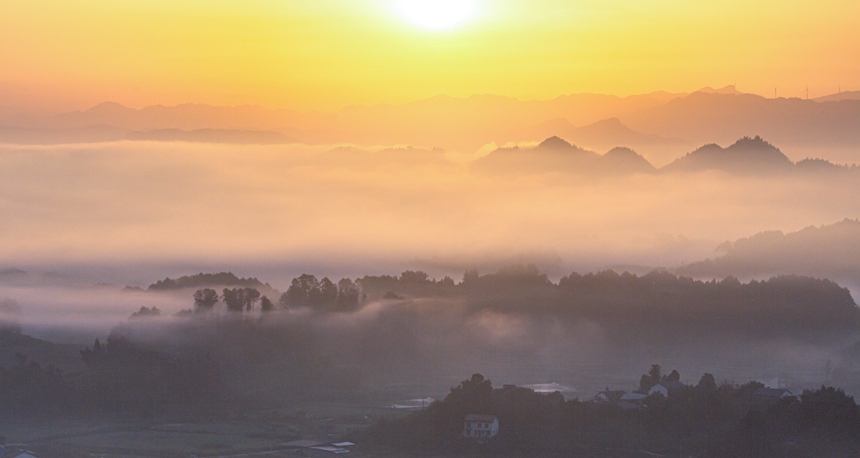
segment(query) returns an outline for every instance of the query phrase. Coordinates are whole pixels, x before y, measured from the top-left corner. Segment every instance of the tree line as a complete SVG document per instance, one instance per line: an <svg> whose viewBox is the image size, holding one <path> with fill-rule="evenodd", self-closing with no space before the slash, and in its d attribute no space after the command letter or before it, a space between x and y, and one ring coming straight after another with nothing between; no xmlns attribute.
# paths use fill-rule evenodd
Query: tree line
<svg viewBox="0 0 860 458"><path fill-rule="evenodd" d="M762 385L756 382L739 385L725 383L717 385L710 374L704 374L697 385L689 386L667 398L656 394L648 397L637 408L625 408L614 403L575 399L566 401L560 393L541 394L525 388L508 386L496 388L479 373L453 387L445 398L405 418L379 421L362 439L370 442L373 448L408 455L562 456L644 456L779 457L857 456L860 451L860 410L852 397L833 387L805 391L796 399L763 401L753 395ZM495 415L499 421L499 434L483 445L463 438L464 419L467 414Z"/></svg>

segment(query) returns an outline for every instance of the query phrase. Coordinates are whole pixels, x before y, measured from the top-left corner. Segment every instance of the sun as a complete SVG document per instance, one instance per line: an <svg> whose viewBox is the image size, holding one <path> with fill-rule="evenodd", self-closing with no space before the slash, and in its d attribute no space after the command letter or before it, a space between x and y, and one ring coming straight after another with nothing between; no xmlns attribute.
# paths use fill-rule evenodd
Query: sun
<svg viewBox="0 0 860 458"><path fill-rule="evenodd" d="M411 22L425 29L438 30L451 29L469 20L475 13L477 9L477 0L394 0L396 7L400 14Z"/></svg>

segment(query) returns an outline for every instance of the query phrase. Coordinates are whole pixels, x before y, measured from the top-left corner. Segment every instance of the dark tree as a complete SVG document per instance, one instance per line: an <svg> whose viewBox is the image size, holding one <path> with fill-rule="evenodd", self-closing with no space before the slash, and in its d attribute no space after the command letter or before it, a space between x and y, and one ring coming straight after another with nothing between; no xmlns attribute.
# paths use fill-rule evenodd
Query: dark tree
<svg viewBox="0 0 860 458"><path fill-rule="evenodd" d="M401 274L400 281L404 283L424 283L428 282L429 275L422 271L411 271L407 270Z"/></svg>
<svg viewBox="0 0 860 458"><path fill-rule="evenodd" d="M472 285L476 284L480 277L478 272L475 268L471 270L468 270L464 272L462 283L465 285Z"/></svg>
<svg viewBox="0 0 860 458"><path fill-rule="evenodd" d="M224 288L222 297L229 311L234 312L251 311L255 303L260 299L261 293L257 290L253 288L240 288L232 289Z"/></svg>
<svg viewBox="0 0 860 458"><path fill-rule="evenodd" d="M255 303L260 300L261 294L259 291L253 288L243 288L241 293L243 303L246 311L251 311Z"/></svg>
<svg viewBox="0 0 860 458"><path fill-rule="evenodd" d="M708 373L704 373L700 379L697 385L696 385L698 389L710 392L716 391L718 388L715 378L712 374Z"/></svg>
<svg viewBox="0 0 860 458"><path fill-rule="evenodd" d="M311 304L317 306L321 306L326 309L334 308L337 302L338 294L338 287L326 277L319 282L317 288L311 290Z"/></svg>
<svg viewBox="0 0 860 458"><path fill-rule="evenodd" d="M260 300L261 308L262 312L269 312L274 311L275 307L274 303L266 296L262 296Z"/></svg>
<svg viewBox="0 0 860 458"><path fill-rule="evenodd" d="M241 296L241 290L235 289L224 288L223 290L222 299L227 306L228 311L235 312L241 312L244 307L244 303Z"/></svg>
<svg viewBox="0 0 860 458"><path fill-rule="evenodd" d="M641 392L647 393L649 389L661 381L661 366L657 364L653 364L647 374L643 374L640 379L639 388Z"/></svg>
<svg viewBox="0 0 860 458"><path fill-rule="evenodd" d="M280 298L279 302L284 308L293 307L305 307L310 305L311 301L311 291L317 288L319 283L315 276L308 274L305 274L293 279L289 288Z"/></svg>
<svg viewBox="0 0 860 458"><path fill-rule="evenodd" d="M355 309L359 303L361 291L358 285L348 278L344 278L339 281L337 286L338 290L338 295L337 300L338 310L347 311Z"/></svg>
<svg viewBox="0 0 860 458"><path fill-rule="evenodd" d="M197 290L194 294L194 298L195 310L204 312L212 309L219 300L218 293L214 289L206 288Z"/></svg>
<svg viewBox="0 0 860 458"><path fill-rule="evenodd" d="M671 370L673 371L669 374L663 377L662 379L666 381L673 381L677 382L680 381L680 375L678 371L676 370Z"/></svg>
<svg viewBox="0 0 860 458"><path fill-rule="evenodd" d="M800 418L802 426L815 436L825 438L831 441L838 441L860 437L860 411L852 397L844 393L842 389L822 386L818 391L805 390L801 395Z"/></svg>
<svg viewBox="0 0 860 458"><path fill-rule="evenodd" d="M155 317L160 316L161 312L158 308L154 306L149 308L142 306L139 311L133 313L130 317L132 319Z"/></svg>

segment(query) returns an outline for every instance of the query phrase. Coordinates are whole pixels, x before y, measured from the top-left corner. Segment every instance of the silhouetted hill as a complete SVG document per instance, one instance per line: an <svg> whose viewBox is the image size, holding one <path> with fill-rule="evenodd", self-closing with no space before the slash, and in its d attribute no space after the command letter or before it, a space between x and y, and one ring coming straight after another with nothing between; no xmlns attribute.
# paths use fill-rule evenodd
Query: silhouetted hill
<svg viewBox="0 0 860 458"><path fill-rule="evenodd" d="M550 137L535 147L529 148L514 147L497 149L488 155L473 162L472 166L474 170L493 173L536 173L585 171L593 168L599 156L594 152L582 149L558 137Z"/></svg>
<svg viewBox="0 0 860 458"><path fill-rule="evenodd" d="M8 268L0 269L0 281L8 279L15 279L28 277L30 275L26 271L13 267Z"/></svg>
<svg viewBox="0 0 860 458"><path fill-rule="evenodd" d="M125 134L125 130L114 126L102 124L95 124L78 127L64 128L9 127L0 127L0 143L23 144L48 144L91 143L122 140Z"/></svg>
<svg viewBox="0 0 860 458"><path fill-rule="evenodd" d="M860 91L846 91L842 92L839 92L835 94L831 94L826 96L818 97L814 99L817 102L833 102L845 100L860 100Z"/></svg>
<svg viewBox="0 0 860 458"><path fill-rule="evenodd" d="M310 142L322 137L332 137L331 131L336 125L336 115L310 112L303 113L284 109L269 109L257 106L238 106L228 107L199 104L184 104L173 106L156 105L138 109L130 108L114 102L105 102L86 110L69 112L49 117L14 117L4 120L0 133L0 141L15 143L49 144L58 143L111 141L123 139L126 135L149 140L161 140L210 141L234 143L269 143L290 141L294 138ZM266 135L251 132L272 131ZM190 131L184 134L177 131Z"/></svg>
<svg viewBox="0 0 860 458"><path fill-rule="evenodd" d="M602 169L608 173L652 173L657 169L643 157L631 149L623 147L616 147L601 156Z"/></svg>
<svg viewBox="0 0 860 458"><path fill-rule="evenodd" d="M628 148L616 148L603 155L576 146L557 136L548 138L534 148L522 148L518 147L497 149L488 155L473 162L473 169L483 172L498 173L549 173L553 172L604 175L639 173L649 173L655 170L653 166L641 156Z"/></svg>
<svg viewBox="0 0 860 458"><path fill-rule="evenodd" d="M189 131L178 129L160 129L149 131L137 131L126 134L125 138L131 140L162 141L175 141L209 143L244 144L279 144L294 143L294 140L279 132L251 130L205 129L200 129Z"/></svg>
<svg viewBox="0 0 860 458"><path fill-rule="evenodd" d="M39 339L17 332L0 329L0 367L8 368L16 363L16 353L26 356L30 360L43 365L51 365L68 372L83 370L85 367L79 355L80 346L68 344L58 344Z"/></svg>
<svg viewBox="0 0 860 458"><path fill-rule="evenodd" d="M794 165L780 150L757 136L753 138L744 137L727 148L723 148L715 144L706 145L670 163L661 170L671 172L692 172L710 170L719 170L736 173L771 173L791 170Z"/></svg>
<svg viewBox="0 0 860 458"><path fill-rule="evenodd" d="M757 95L709 93L700 91L674 99L663 105L647 108L629 115L618 116L624 124L634 129L670 138L680 138L697 143L726 143L741 137L759 135L782 145L823 147L830 146L860 146L860 100L845 100L837 102L819 102L794 98L769 99Z"/></svg>
<svg viewBox="0 0 860 458"><path fill-rule="evenodd" d="M850 170L850 168L834 164L826 160L818 158L808 158L798 161L795 165L796 169L803 172L826 173Z"/></svg>
<svg viewBox="0 0 860 458"><path fill-rule="evenodd" d="M725 254L720 257L686 265L678 269L679 273L701 277L723 277L727 275L734 275L746 277L780 274L797 274L829 278L838 281L860 285L860 221L847 219L838 223L819 227L810 226L800 231L786 234L780 231L763 232L747 238L739 239L733 243L726 242L718 248Z"/></svg>
<svg viewBox="0 0 860 458"><path fill-rule="evenodd" d="M68 128L99 124L111 125L131 131L141 130L174 129L190 130L205 129L249 130L265 130L304 129L316 127L322 122L334 121L333 115L325 115L317 113L304 113L282 109L270 109L257 106L214 106L203 104L182 104L174 106L153 105L139 109L129 108L113 102L105 102L86 110L66 113L42 120L39 127Z"/></svg>
<svg viewBox="0 0 860 458"><path fill-rule="evenodd" d="M210 274L201 273L194 275L180 277L176 279L166 278L150 285L147 289L150 291L162 291L205 288L206 287L214 288L229 287L246 287L258 289L261 293L275 297L277 293L268 283L264 283L256 278L241 278L230 272L220 272L222 273Z"/></svg>
<svg viewBox="0 0 860 458"><path fill-rule="evenodd" d="M184 104L170 107L158 105L135 110L109 101L86 110L45 117L11 116L3 120L0 141L15 143L52 143L108 141L119 139L131 132L170 129L193 131L204 129L239 131L273 131L304 143L375 145L411 144L420 147L473 151L490 142L500 144L531 141L551 135L559 135L581 146L597 149L625 146L636 148L647 145L663 149L681 144L727 143L741 137L759 135L786 147L860 147L860 100L852 93L846 92L813 100L794 98L773 99L739 92L732 85L720 89L704 88L691 94L677 94L662 92L625 97L597 94L573 94L542 101L521 101L513 98L484 94L461 98L442 95L399 105L351 106L334 113L301 112L252 106L219 107L199 104Z"/></svg>
<svg viewBox="0 0 860 458"><path fill-rule="evenodd" d="M631 147L647 145L662 145L674 143L676 140L667 139L656 135L644 134L631 129L616 118L606 119L578 128L563 118L557 118L533 127L528 135L534 138L542 138L552 135L558 135L580 145L587 145L593 148L610 148L618 146L624 146Z"/></svg>
<svg viewBox="0 0 860 458"><path fill-rule="evenodd" d="M568 137L566 132L541 130L534 127L555 119L565 119L574 125L586 125L605 119L663 104L680 95L661 92L624 97L600 94L571 94L544 101L522 101L508 97L484 94L460 98L442 95L401 105L349 106L338 113L338 124L345 137L351 141L367 144L407 144L473 150L492 141L501 144L512 142L531 141L551 135L560 134Z"/></svg>
<svg viewBox="0 0 860 458"><path fill-rule="evenodd" d="M735 85L729 85L724 87L716 89L708 86L698 90L696 92L712 94L735 95L740 95L744 93L737 91Z"/></svg>

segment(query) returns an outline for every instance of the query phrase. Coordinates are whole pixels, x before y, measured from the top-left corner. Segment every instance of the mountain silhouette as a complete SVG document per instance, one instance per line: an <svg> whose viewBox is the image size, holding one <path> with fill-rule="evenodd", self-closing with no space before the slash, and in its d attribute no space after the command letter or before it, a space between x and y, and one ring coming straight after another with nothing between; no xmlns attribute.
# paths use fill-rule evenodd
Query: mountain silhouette
<svg viewBox="0 0 860 458"><path fill-rule="evenodd" d="M739 92L733 85L717 89L705 88L690 94L660 92L626 97L598 94L570 94L547 100L522 101L514 98L485 94L461 98L442 95L399 105L349 106L333 113L302 112L253 106L218 107L203 104L157 105L136 109L108 101L85 110L44 117L11 117L3 120L0 130L0 141L12 143L48 143L110 141L122 138L131 133L170 129L193 131L204 129L278 132L291 139L307 144L401 145L471 152L491 142L498 144L521 143L557 134L583 148L603 151L619 145L637 149L648 148L649 157L676 155L679 149L709 143L725 144L742 137L759 135L787 148L860 148L860 94L845 92L812 100L793 98L768 98Z"/></svg>
<svg viewBox="0 0 860 458"><path fill-rule="evenodd" d="M744 277L754 277L787 274L811 275L819 277L824 276L835 281L847 282L860 287L860 269L857 261L860 257L860 221L847 219L837 223L819 227L811 226L796 232L786 234L780 231L762 232L753 236L722 244L718 249L724 254L717 258L689 264L677 269L678 273L698 277L722 278L729 275Z"/></svg>
<svg viewBox="0 0 860 458"><path fill-rule="evenodd" d="M733 95L740 95L744 93L737 91L735 85L729 85L722 88L715 89L710 87L705 87L695 92L714 94Z"/></svg>
<svg viewBox="0 0 860 458"><path fill-rule="evenodd" d="M522 148L518 146L507 148L500 148L483 157L476 160L471 164L474 171L495 173L511 173L515 174L582 171L586 169L592 169L598 157L597 153L580 148L556 136L548 138L535 147L527 148Z"/></svg>
<svg viewBox="0 0 860 458"><path fill-rule="evenodd" d="M794 98L771 99L749 94L729 94L696 92L686 96L676 98L663 105L647 108L633 114L618 116L624 124L637 131L648 132L668 138L679 138L695 143L727 143L741 137L759 135L782 145L789 145L795 148L810 146L819 147L855 147L860 145L860 100L844 100L836 102L819 102Z"/></svg>
<svg viewBox="0 0 860 458"><path fill-rule="evenodd" d="M0 143L44 145L81 143L92 143L122 140L126 133L124 129L104 124L96 124L79 127L63 128L15 127L0 126Z"/></svg>
<svg viewBox="0 0 860 458"><path fill-rule="evenodd" d="M525 136L533 138L544 138L549 135L559 135L579 145L587 145L592 148L610 148L621 145L631 147L651 145L662 145L674 143L676 140L664 138L657 135L645 134L631 129L625 125L617 118L609 118L581 127L576 127L564 118L558 118L533 126Z"/></svg>
<svg viewBox="0 0 860 458"><path fill-rule="evenodd" d="M860 91L845 91L816 98L812 99L817 102L836 102L844 100L860 100Z"/></svg>
<svg viewBox="0 0 860 458"><path fill-rule="evenodd" d="M753 138L744 137L727 148L723 148L715 144L706 145L674 161L660 170L668 172L694 172L710 170L718 170L735 173L752 174L783 172L791 170L794 166L793 162L778 149L758 136Z"/></svg>
<svg viewBox="0 0 860 458"><path fill-rule="evenodd" d="M601 167L605 173L631 174L632 173L652 173L656 171L655 167L642 156L629 148L623 147L616 147L601 156Z"/></svg>
<svg viewBox="0 0 860 458"><path fill-rule="evenodd" d="M306 113L282 109L269 109L257 106L235 106L229 107L200 104L182 104L174 106L153 105L139 109L130 108L114 102L104 102L86 110L69 112L49 117L6 120L6 128L26 129L61 130L90 129L94 126L108 126L115 132L120 132L120 138L133 132L145 132L164 130L196 131L205 129L235 131L273 131L289 137L311 142L336 124L336 116L332 114ZM98 141L114 140L113 136Z"/></svg>
<svg viewBox="0 0 860 458"><path fill-rule="evenodd" d="M527 148L515 147L498 149L472 163L473 170L481 172L516 174L553 173L570 173L596 176L637 173L651 173L656 170L646 159L628 148L618 147L603 155L578 147L557 136L553 136L546 139L535 147Z"/></svg>
<svg viewBox="0 0 860 458"><path fill-rule="evenodd" d="M552 129L538 129L534 127L555 119L564 119L576 125L586 125L604 119L663 104L680 95L661 92L627 97L598 94L574 94L543 101L521 101L514 98L485 94L460 98L443 95L400 105L351 106L338 112L338 127L349 141L365 144L411 144L429 147L436 146L448 149L464 149L472 151L492 141L498 144L527 141L558 134L568 137L569 132Z"/></svg>
<svg viewBox="0 0 860 458"><path fill-rule="evenodd" d="M823 159L817 158L808 158L797 162L795 165L796 169L803 172L816 173L826 173L837 172L846 170L850 170L849 168L837 165Z"/></svg>

